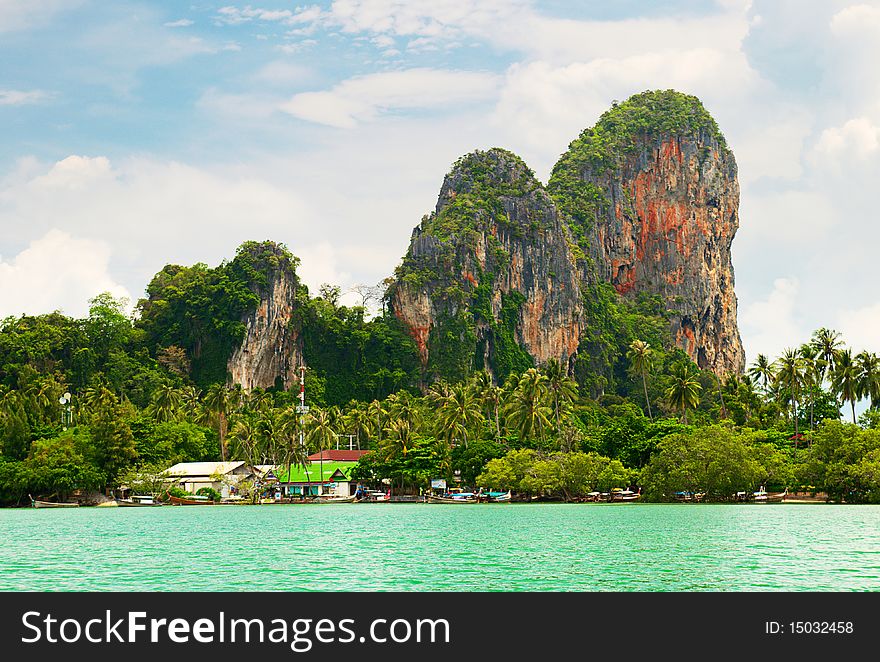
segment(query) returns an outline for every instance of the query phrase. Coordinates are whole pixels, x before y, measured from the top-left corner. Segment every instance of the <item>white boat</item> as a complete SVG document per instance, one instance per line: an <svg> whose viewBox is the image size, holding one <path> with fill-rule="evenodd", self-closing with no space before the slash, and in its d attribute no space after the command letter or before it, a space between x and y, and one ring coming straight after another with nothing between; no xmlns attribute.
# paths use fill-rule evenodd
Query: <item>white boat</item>
<svg viewBox="0 0 880 662"><path fill-rule="evenodd" d="M62 508L79 507L79 503L73 503L51 502L35 500L31 495L32 507L37 508Z"/></svg>
<svg viewBox="0 0 880 662"><path fill-rule="evenodd" d="M323 504L346 503L352 503L356 501L356 495L352 495L350 496L325 496L317 497L310 503Z"/></svg>
<svg viewBox="0 0 880 662"><path fill-rule="evenodd" d="M759 490L753 493L753 498L756 503L776 503L783 502L787 494L787 488L781 493L767 493L763 486Z"/></svg>
<svg viewBox="0 0 880 662"><path fill-rule="evenodd" d="M634 501L640 498L640 492L635 492L631 490L614 488L611 492L608 499L609 502L629 502Z"/></svg>
<svg viewBox="0 0 880 662"><path fill-rule="evenodd" d="M155 500L153 496L149 495L133 495L127 499L117 499L116 504L122 507L138 507L159 506L163 505L159 501Z"/></svg>

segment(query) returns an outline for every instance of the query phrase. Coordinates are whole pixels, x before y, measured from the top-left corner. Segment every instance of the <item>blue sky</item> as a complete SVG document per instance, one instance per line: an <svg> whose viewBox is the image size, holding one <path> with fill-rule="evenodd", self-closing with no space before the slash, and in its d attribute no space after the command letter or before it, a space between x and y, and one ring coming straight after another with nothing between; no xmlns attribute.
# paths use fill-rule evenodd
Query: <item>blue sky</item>
<svg viewBox="0 0 880 662"><path fill-rule="evenodd" d="M880 303L875 264L880 235L874 200L880 162L880 3L837 0L682 0L675 2L533 2L526 0L353 0L320 3L104 2L84 0L0 0L0 315L62 310L82 315L89 297L106 289L136 301L152 274L168 262L216 264L244 240L270 238L286 243L302 260L301 272L308 285L375 283L390 274L406 249L412 227L433 207L443 175L456 158L476 148L503 146L520 154L543 181L566 144L612 103L646 89L673 88L699 96L714 114L737 157L742 194L740 231L733 245L741 326L748 357L803 342L818 325L837 327L854 347L880 351Z"/></svg>

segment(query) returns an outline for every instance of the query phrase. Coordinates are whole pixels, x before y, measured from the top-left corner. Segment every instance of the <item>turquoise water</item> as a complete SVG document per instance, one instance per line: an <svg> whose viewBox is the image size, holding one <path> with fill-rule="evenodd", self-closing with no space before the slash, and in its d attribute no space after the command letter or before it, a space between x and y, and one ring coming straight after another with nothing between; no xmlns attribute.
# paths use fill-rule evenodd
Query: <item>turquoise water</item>
<svg viewBox="0 0 880 662"><path fill-rule="evenodd" d="M519 504L472 506L409 504L341 504L320 506L186 507L41 510L0 509L0 590L199 590L356 590L669 591L880 590L880 506L775 505Z"/></svg>

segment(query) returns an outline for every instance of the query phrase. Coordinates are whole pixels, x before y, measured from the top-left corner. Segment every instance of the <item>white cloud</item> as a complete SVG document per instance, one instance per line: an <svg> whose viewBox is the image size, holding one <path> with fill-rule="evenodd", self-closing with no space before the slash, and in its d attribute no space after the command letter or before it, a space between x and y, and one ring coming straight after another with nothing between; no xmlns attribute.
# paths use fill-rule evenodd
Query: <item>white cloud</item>
<svg viewBox="0 0 880 662"><path fill-rule="evenodd" d="M851 346L857 351L865 350L876 353L880 352L880 302L862 307L841 311L836 328L841 331L847 344Z"/></svg>
<svg viewBox="0 0 880 662"><path fill-rule="evenodd" d="M48 99L52 96L46 92L39 90L22 91L20 90L6 90L0 89L0 106L10 106L36 104Z"/></svg>
<svg viewBox="0 0 880 662"><path fill-rule="evenodd" d="M733 96L758 89L761 85L742 56L710 49L672 50L617 59L602 58L560 66L544 61L515 64L509 68L493 119L495 124L506 129L515 148L531 155L530 164L544 180L552 165L570 141L585 128L592 125L615 99L622 101L635 93L650 89L676 89L700 96L711 112L719 109L723 114L732 113L738 103Z"/></svg>
<svg viewBox="0 0 880 662"><path fill-rule="evenodd" d="M880 30L880 7L864 4L858 4L846 7L832 16L830 24L831 32L837 37L849 38L858 37L875 37Z"/></svg>
<svg viewBox="0 0 880 662"><path fill-rule="evenodd" d="M83 4L83 0L0 0L0 33L21 30L45 24L57 13L75 8Z"/></svg>
<svg viewBox="0 0 880 662"><path fill-rule="evenodd" d="M497 88L497 79L494 75L485 73L428 69L411 69L403 71L380 73L348 79L335 86L331 90L298 94L279 106L281 110L301 119L340 128L352 128L362 122L372 120L385 113L401 110L430 109L454 106L482 101L493 97Z"/></svg>
<svg viewBox="0 0 880 662"><path fill-rule="evenodd" d="M187 27L194 25L194 21L187 19L180 19L175 21L165 22L163 25L166 27L174 28Z"/></svg>
<svg viewBox="0 0 880 662"><path fill-rule="evenodd" d="M287 10L274 10L258 8L253 8L249 5L243 8L231 6L226 6L219 9L215 18L215 22L220 25L237 25L254 21L259 21L289 25L313 22L321 17L322 13L318 6L298 7L293 11Z"/></svg>
<svg viewBox="0 0 880 662"><path fill-rule="evenodd" d="M823 131L813 153L813 159L819 164L839 167L856 165L853 161L863 161L876 155L880 149L880 126L875 125L871 120L865 117L859 117L848 121L841 126L828 128Z"/></svg>
<svg viewBox="0 0 880 662"><path fill-rule="evenodd" d="M22 246L56 228L68 230L84 241L101 241L113 247L109 268L115 277L138 292L167 261L188 264L199 261L215 264L231 255L237 245L246 240L294 236L312 214L297 195L250 176L214 173L180 163L133 159L114 165L105 157L71 156L35 174L32 162L21 165L29 174L4 177L0 198L0 224L4 229L5 246Z"/></svg>
<svg viewBox="0 0 880 662"><path fill-rule="evenodd" d="M740 308L739 325L743 338L747 359L750 363L759 352L772 358L779 355L787 347L797 346L808 339L811 330L803 328L796 316L796 306L799 296L800 285L798 279L794 277L775 278L772 290L767 297Z"/></svg>
<svg viewBox="0 0 880 662"><path fill-rule="evenodd" d="M104 241L78 238L57 229L52 229L8 261L0 260L0 318L11 315L39 314L60 310L77 317L87 315L88 299L107 290L117 297L131 298L129 293L108 271L111 247Z"/></svg>

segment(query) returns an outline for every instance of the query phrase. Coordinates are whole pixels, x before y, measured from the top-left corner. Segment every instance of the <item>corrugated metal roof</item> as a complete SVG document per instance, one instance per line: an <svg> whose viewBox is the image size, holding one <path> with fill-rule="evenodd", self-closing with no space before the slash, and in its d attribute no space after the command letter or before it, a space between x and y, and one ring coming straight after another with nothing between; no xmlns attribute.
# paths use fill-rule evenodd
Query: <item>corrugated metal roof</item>
<svg viewBox="0 0 880 662"><path fill-rule="evenodd" d="M182 477L199 477L215 475L224 475L232 472L245 464L245 461L233 461L229 462L187 462L175 464L164 472L167 476Z"/></svg>

